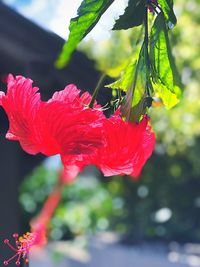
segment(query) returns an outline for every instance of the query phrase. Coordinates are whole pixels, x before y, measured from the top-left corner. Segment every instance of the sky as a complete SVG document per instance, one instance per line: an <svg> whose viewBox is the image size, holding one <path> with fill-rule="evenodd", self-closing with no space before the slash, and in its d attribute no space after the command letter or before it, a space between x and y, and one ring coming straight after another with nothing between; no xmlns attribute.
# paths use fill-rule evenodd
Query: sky
<svg viewBox="0 0 200 267"><path fill-rule="evenodd" d="M20 13L46 29L54 32L63 38L67 39L69 33L68 29L69 23L71 18L76 16L76 12L82 0L3 0L3 2L11 6ZM96 41L109 38L111 29L115 19L122 13L127 4L128 0L115 0L113 4L110 6L109 11L104 14L99 22L96 26L88 36L87 39L91 38Z"/></svg>

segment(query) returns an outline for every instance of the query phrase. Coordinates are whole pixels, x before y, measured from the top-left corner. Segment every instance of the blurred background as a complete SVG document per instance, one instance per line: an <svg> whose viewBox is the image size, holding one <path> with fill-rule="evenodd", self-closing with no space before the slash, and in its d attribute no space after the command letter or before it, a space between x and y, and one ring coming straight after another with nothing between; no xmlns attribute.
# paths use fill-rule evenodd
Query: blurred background
<svg viewBox="0 0 200 267"><path fill-rule="evenodd" d="M87 168L73 184L67 186L63 191L62 201L56 211L50 226L50 244L44 253L34 258L30 266L92 266L103 267L112 264L116 266L167 267L200 266L200 84L200 0L183 1L175 0L175 11L179 23L170 33L171 44L184 87L183 99L174 109L168 110L161 106L154 107L150 111L152 126L157 136L156 149L144 168L140 180L134 181L128 177L118 177L104 178L94 166ZM91 91L98 79L99 71L104 71L112 78L116 78L127 63L127 58L134 52L133 48L139 33L138 29L111 33L113 20L122 12L128 1L117 0L105 14L96 27L79 47L79 51L73 57L70 65L61 71L54 70L53 63L63 44L62 38L67 38L70 18L76 15L76 11L81 1L53 0L3 0L0 6L0 10L6 10L10 21L15 17L15 23L5 32L7 24L0 18L0 38L12 36L12 41L18 40L18 46L24 47L29 53L24 61L13 53L13 47L0 42L0 52L5 57L0 72L2 76L9 72L26 75L34 79L41 87L44 98L49 96L55 89L62 89L66 83L76 83L81 88ZM34 158L20 151L19 145L15 144L15 151L7 150L8 142L4 146L1 158L5 161L4 172L6 176L11 160L16 163L16 158L8 153L18 155L17 176L12 172L7 180L2 181L1 194L8 206L0 205L4 214L0 222L2 233L11 234L16 231L24 232L28 230L28 222L41 208L43 203L55 184L60 166L60 161L56 156L45 160L41 156ZM110 89L102 89L98 100L103 104L109 101ZM5 116L2 111L1 116L5 122L2 132L6 131L7 124ZM15 212L11 215L6 213L8 207ZM14 222L9 226L5 226L8 220ZM5 185L10 178L9 189ZM14 192L7 200L8 192ZM36 42L32 44L33 32ZM16 203L19 199L20 208ZM10 64L14 57L14 64Z"/></svg>

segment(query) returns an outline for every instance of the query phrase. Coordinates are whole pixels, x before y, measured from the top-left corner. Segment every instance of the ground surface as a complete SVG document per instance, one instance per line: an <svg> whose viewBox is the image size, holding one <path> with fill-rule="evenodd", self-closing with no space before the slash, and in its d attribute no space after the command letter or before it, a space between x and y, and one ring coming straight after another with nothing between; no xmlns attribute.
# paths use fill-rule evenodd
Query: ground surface
<svg viewBox="0 0 200 267"><path fill-rule="evenodd" d="M31 256L30 267L181 267L200 266L200 245L196 244L190 244L180 245L175 242L170 243L169 246L164 246L160 244L145 244L138 246L127 247L119 243L116 236L110 233L105 233L88 240L88 250L83 245L86 239L80 239L73 243L61 242L53 242L46 248L38 253L36 252Z"/></svg>

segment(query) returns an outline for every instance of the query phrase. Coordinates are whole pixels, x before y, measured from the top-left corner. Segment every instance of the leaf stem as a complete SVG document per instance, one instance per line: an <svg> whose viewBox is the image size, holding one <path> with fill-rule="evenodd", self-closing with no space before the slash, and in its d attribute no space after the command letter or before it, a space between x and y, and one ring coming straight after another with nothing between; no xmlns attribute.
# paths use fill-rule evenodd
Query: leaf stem
<svg viewBox="0 0 200 267"><path fill-rule="evenodd" d="M89 108L93 108L94 103L98 94L99 89L100 89L106 77L106 75L107 74L103 73L100 78L95 88L90 102L88 106Z"/></svg>
<svg viewBox="0 0 200 267"><path fill-rule="evenodd" d="M150 96L149 84L150 68L150 63L148 47L149 46L149 42L148 25L148 0L147 3L145 7L144 24L145 33L144 38L144 43L145 55L147 66L146 84L146 89L145 87L147 95L148 96Z"/></svg>

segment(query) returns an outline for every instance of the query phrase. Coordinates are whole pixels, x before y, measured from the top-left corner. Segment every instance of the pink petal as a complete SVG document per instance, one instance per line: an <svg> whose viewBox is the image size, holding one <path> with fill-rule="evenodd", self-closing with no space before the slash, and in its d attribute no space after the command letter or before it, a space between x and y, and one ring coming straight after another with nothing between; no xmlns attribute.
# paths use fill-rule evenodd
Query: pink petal
<svg viewBox="0 0 200 267"><path fill-rule="evenodd" d="M39 114L38 124L37 128L40 128L41 141L39 145L41 149L41 152L47 155L60 154L64 155L67 154L71 154L78 155L83 153L88 154L97 148L102 145L102 133L101 135L102 127L102 113L91 109L85 109L81 110L73 107L62 102L56 101L52 101L50 102L42 104Z"/></svg>
<svg viewBox="0 0 200 267"><path fill-rule="evenodd" d="M98 151L96 159L94 160L94 164L96 164L104 174L105 176L120 175L130 175L136 177L140 174L142 168L146 161L150 156L154 148L155 142L155 135L151 132L151 128L148 124L149 119L145 116L139 124L127 122L125 122L117 115L116 115L107 120L104 121L105 139L105 146Z"/></svg>
<svg viewBox="0 0 200 267"><path fill-rule="evenodd" d="M32 87L32 80L25 78L17 75L15 79L12 75L9 75L7 80L8 84L7 94L6 95L2 92L0 92L0 103L6 112L10 123L8 131L6 137L12 140L18 140L25 151L31 154L35 154L39 152L38 148L35 141L35 137L32 134L37 113L40 103L40 95L41 94L37 93L38 89L37 87Z"/></svg>

